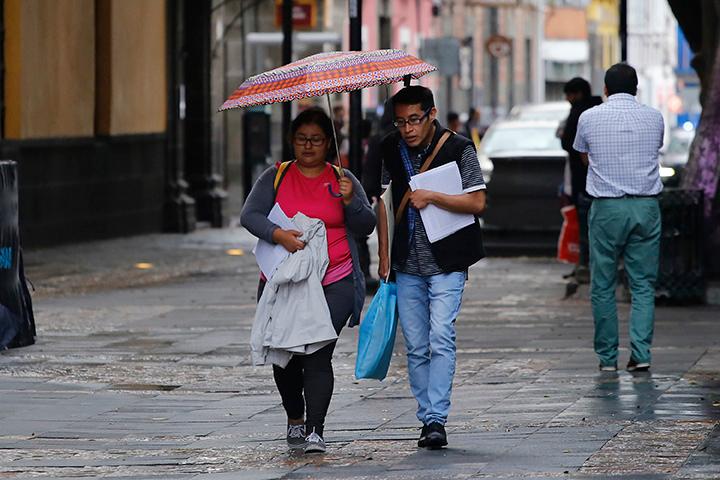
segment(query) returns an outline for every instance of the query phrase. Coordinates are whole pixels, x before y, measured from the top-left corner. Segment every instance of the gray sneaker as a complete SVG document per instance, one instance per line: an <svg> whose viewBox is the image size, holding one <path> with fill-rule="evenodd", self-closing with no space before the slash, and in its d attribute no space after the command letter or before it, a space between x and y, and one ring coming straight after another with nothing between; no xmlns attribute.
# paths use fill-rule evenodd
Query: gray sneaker
<svg viewBox="0 0 720 480"><path fill-rule="evenodd" d="M307 453L322 453L326 452L326 445L322 437L316 433L314 429L312 433L306 437L305 442L305 446L304 451L307 455Z"/></svg>
<svg viewBox="0 0 720 480"><path fill-rule="evenodd" d="M288 445L290 449L299 449L305 447L305 424L294 425L288 424L287 429L287 433L286 440Z"/></svg>

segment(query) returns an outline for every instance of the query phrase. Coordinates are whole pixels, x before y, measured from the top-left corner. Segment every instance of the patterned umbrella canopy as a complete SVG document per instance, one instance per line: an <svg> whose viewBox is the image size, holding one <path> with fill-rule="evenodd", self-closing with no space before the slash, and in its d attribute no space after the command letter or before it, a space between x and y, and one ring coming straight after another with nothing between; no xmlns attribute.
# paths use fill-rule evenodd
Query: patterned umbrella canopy
<svg viewBox="0 0 720 480"><path fill-rule="evenodd" d="M400 50L387 49L387 50L340 52L330 52L313 55L306 58L252 77L247 80L235 90L219 109L220 111L235 108L241 108L290 101L302 98L321 96L332 93L352 91L373 86L389 84L400 82L407 76L417 79L437 68Z"/></svg>

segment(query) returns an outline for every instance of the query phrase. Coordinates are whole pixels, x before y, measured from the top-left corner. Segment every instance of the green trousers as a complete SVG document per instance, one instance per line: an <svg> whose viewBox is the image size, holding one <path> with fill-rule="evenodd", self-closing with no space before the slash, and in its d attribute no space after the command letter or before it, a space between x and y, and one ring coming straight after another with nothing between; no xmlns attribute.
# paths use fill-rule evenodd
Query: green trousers
<svg viewBox="0 0 720 480"><path fill-rule="evenodd" d="M652 342L654 326L655 283L658 271L661 228L661 217L657 197L624 197L615 199L597 199L593 201L589 216L589 235L591 286L591 301L595 327L594 346L601 365L616 365L619 340L617 309L615 296L617 279L618 261L622 257L629 282L632 302L629 322L631 355L639 363L651 361L650 347Z"/></svg>

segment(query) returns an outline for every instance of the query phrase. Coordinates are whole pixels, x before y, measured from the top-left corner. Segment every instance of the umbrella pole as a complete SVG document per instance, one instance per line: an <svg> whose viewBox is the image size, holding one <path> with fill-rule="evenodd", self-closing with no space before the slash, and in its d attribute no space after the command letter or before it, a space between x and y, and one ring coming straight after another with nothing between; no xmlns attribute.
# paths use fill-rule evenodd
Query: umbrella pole
<svg viewBox="0 0 720 480"><path fill-rule="evenodd" d="M335 131L334 115L329 93L326 93L326 96L328 105L329 113L331 120L334 141L336 149L336 161L340 170L341 177L344 176L344 170L341 163L340 159L340 155L338 143L336 129Z"/></svg>

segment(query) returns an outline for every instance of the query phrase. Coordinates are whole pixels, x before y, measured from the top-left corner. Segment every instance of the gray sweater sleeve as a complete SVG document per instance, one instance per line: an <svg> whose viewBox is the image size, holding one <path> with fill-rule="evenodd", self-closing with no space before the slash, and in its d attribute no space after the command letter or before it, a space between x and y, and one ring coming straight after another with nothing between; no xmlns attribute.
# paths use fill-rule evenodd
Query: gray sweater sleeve
<svg viewBox="0 0 720 480"><path fill-rule="evenodd" d="M253 186L246 200L242 210L240 220L242 226L248 230L251 234L270 243L274 243L272 239L272 235L275 229L279 227L268 219L267 217L274 204L275 193L273 184L277 171L277 167L273 166L264 171Z"/></svg>
<svg viewBox="0 0 720 480"><path fill-rule="evenodd" d="M362 186L355 176L349 170L344 169L345 174L353 183L353 198L348 206L344 206L346 225L351 232L363 236L371 234L376 225L376 217L370 205L366 194Z"/></svg>

